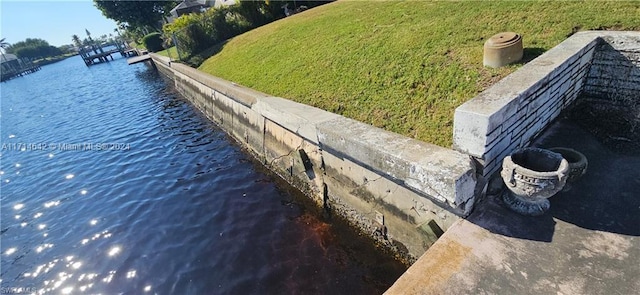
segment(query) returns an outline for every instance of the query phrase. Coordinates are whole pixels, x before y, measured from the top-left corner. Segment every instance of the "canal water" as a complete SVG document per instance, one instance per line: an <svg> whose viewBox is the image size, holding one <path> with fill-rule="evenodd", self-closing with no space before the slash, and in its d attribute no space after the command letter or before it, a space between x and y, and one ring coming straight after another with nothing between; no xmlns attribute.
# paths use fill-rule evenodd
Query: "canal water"
<svg viewBox="0 0 640 295"><path fill-rule="evenodd" d="M405 267L377 249L367 240L337 221L324 219L313 206L306 205L307 199L279 183L231 142L227 136L175 93L166 81L146 64L127 66L125 59L117 58L112 62L86 67L78 56L44 67L38 72L1 84L0 138L2 147L0 158L1 232L1 284L3 293L72 294L381 294L401 275Z"/></svg>

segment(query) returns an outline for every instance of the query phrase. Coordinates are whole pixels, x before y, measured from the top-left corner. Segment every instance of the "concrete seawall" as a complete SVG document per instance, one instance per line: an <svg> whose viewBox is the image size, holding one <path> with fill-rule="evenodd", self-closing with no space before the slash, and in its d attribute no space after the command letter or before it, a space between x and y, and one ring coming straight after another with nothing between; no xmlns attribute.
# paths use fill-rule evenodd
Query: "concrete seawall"
<svg viewBox="0 0 640 295"><path fill-rule="evenodd" d="M476 178L475 165L468 156L459 152L422 142L393 133L316 108L259 92L207 74L179 63L171 63L167 57L151 54L158 70L174 81L176 89L204 114L231 135L261 162L294 186L315 200L319 205L343 216L363 231L371 234L381 242L411 262L424 253L431 244L456 221L470 213L475 202Z"/></svg>
<svg viewBox="0 0 640 295"><path fill-rule="evenodd" d="M584 95L627 105L638 110L640 89L640 33L588 31L576 34L458 108L454 117L454 151L418 141L312 107L262 93L203 73L158 55L152 55L160 71L175 81L175 87L205 115L224 129L266 166L326 208L345 217L364 232L368 232L412 262L417 257L421 256L386 294L514 294L603 294L617 288L627 293L640 287L636 281L627 280L626 274L640 276L640 269L636 262L639 256L638 205L620 207L610 202L633 203L636 187L615 187L613 196L604 177L612 174L627 184L637 184L637 157L620 157L618 166L609 165L610 151L601 149L597 139L572 125L559 125L557 118L577 102L585 103ZM515 150L532 144L543 146L565 146L588 152L590 172L584 177L591 187L579 187L552 198L552 211L540 217L519 216L503 207L501 201L501 179L493 177L490 187L486 182L499 171L502 158ZM618 176L622 166L627 172ZM606 277L598 270L605 269ZM616 216L618 223L610 222Z"/></svg>

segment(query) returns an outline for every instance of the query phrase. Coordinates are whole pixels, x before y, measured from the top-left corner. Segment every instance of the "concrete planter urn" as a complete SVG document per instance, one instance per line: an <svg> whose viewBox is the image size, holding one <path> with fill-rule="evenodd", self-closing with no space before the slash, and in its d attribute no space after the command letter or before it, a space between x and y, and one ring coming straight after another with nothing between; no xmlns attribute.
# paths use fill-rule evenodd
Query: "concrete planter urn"
<svg viewBox="0 0 640 295"><path fill-rule="evenodd" d="M550 207L550 203L547 199L562 190L566 182L569 170L569 163L559 154L545 149L535 148L526 148L517 151L509 156L504 158L502 168L501 175L508 190L503 195L503 200L508 208L523 215L536 216L544 214Z"/></svg>
<svg viewBox="0 0 640 295"><path fill-rule="evenodd" d="M581 153L575 150L569 148L559 147L549 148L550 151L560 154L568 162L569 166L568 178L564 187L562 191L568 191L575 182L585 174L587 170L588 164L587 158Z"/></svg>
<svg viewBox="0 0 640 295"><path fill-rule="evenodd" d="M523 47L522 36L514 32L502 32L490 37L484 44L483 65L494 68L498 68L521 60L523 56Z"/></svg>

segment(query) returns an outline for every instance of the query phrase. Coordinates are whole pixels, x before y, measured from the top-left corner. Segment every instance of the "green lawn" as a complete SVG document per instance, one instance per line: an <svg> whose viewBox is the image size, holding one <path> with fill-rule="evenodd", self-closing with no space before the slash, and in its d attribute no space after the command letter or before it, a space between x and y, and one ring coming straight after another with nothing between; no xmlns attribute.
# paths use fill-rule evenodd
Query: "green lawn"
<svg viewBox="0 0 640 295"><path fill-rule="evenodd" d="M514 31L523 35L526 56L535 55L556 45L578 30L603 29L640 30L640 1L546 2L490 2L470 1L466 2L386 1L340 1L309 10L253 30L230 40L221 51L204 62L199 68L203 71L267 93L311 105L414 138L447 147L452 145L453 112L455 108L519 67L515 65L499 69L487 69L482 66L482 47L485 40L497 32Z"/></svg>
<svg viewBox="0 0 640 295"><path fill-rule="evenodd" d="M144 44L135 42L136 41L133 41L129 43L129 47L133 48L142 49L146 50L146 46Z"/></svg>
<svg viewBox="0 0 640 295"><path fill-rule="evenodd" d="M178 60L178 55L177 50L175 46L174 46L167 49L157 52L156 52L157 54L169 57L173 60Z"/></svg>

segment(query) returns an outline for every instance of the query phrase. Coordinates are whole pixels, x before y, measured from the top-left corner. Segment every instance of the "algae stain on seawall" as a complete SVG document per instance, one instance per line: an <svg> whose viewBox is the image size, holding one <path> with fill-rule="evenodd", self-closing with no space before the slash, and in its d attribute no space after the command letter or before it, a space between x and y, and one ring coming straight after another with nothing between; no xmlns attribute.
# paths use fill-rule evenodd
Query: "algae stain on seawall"
<svg viewBox="0 0 640 295"><path fill-rule="evenodd" d="M288 188L280 186L214 126L174 93L157 74L143 64L129 66L121 59L87 68L79 58L71 57L25 77L5 82L2 87L0 138L5 144L34 143L79 145L88 142L96 144L123 143L129 149L2 150L0 168L2 235L1 255L2 289L18 286L32 287L43 293L118 293L201 294L216 290L222 293L382 293L405 270L404 266L381 254L351 231L334 232L342 226L336 221L322 221L306 204L307 200L290 193Z"/></svg>

